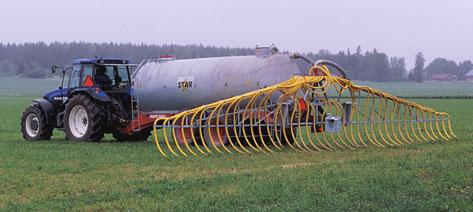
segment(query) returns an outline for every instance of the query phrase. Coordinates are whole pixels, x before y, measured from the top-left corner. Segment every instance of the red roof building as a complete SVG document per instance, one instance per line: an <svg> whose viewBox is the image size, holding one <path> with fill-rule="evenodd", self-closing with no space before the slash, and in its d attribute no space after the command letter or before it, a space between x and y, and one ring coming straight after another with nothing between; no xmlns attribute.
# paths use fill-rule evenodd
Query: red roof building
<svg viewBox="0 0 473 212"><path fill-rule="evenodd" d="M457 81L458 78L457 75L453 74L436 74L431 76L431 81Z"/></svg>

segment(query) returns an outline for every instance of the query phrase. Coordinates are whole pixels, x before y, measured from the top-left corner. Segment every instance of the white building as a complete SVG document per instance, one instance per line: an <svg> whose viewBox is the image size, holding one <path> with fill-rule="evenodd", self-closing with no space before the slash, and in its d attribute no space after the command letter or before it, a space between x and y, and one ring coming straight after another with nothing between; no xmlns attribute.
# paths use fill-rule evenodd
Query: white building
<svg viewBox="0 0 473 212"><path fill-rule="evenodd" d="M470 70L465 76L466 81L473 82L473 70Z"/></svg>

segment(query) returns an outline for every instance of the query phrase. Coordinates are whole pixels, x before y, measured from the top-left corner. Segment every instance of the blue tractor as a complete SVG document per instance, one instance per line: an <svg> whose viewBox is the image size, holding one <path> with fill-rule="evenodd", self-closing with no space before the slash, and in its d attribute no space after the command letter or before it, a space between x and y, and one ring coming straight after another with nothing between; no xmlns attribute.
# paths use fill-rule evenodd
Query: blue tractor
<svg viewBox="0 0 473 212"><path fill-rule="evenodd" d="M34 99L31 104L23 113L21 120L21 131L25 140L50 140L54 128L64 131L67 139L75 141L98 141L102 139L105 133L111 133L116 140L146 140L150 134L151 127L140 128L138 132L132 125L136 103L133 98L132 80L130 75L136 65L130 64L128 60L114 59L92 58L94 59L81 59L75 60L72 67L65 68L56 66L51 67L53 72L62 71L62 85L57 89L47 93L42 99ZM69 73L68 81L64 86L65 73Z"/></svg>

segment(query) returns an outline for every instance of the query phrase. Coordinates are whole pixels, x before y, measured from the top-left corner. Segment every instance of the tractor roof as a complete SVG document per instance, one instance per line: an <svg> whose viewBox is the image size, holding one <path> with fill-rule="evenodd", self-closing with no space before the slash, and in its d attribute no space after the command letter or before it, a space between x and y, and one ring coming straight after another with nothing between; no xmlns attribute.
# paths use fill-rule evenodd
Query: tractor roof
<svg viewBox="0 0 473 212"><path fill-rule="evenodd" d="M78 59L74 60L73 64L81 64L85 63L96 64L128 64L129 62L129 61L125 59L115 58L90 58L86 59Z"/></svg>

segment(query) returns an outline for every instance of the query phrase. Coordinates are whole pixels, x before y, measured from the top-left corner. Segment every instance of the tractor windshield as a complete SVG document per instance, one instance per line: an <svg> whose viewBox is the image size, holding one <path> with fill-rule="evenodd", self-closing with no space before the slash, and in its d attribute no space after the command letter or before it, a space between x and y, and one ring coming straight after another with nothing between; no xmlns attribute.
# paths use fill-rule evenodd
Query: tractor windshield
<svg viewBox="0 0 473 212"><path fill-rule="evenodd" d="M122 87L130 85L129 71L130 67L126 65L97 65L96 68L96 75L95 77L96 81L100 78L109 78L101 81L106 81L111 80L108 82L110 82L108 86L113 87Z"/></svg>

